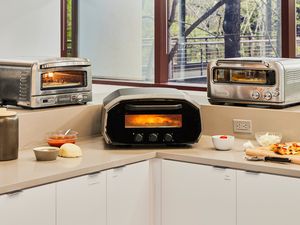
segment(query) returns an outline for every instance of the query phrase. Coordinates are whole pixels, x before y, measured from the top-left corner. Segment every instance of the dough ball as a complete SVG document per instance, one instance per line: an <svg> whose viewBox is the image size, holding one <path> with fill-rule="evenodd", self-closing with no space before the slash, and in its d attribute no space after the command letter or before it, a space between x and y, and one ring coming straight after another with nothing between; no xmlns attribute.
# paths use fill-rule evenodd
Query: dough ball
<svg viewBox="0 0 300 225"><path fill-rule="evenodd" d="M70 143L67 143L63 144L60 148L59 152L59 156L69 158L73 158L82 156L82 152L80 147L74 144Z"/></svg>

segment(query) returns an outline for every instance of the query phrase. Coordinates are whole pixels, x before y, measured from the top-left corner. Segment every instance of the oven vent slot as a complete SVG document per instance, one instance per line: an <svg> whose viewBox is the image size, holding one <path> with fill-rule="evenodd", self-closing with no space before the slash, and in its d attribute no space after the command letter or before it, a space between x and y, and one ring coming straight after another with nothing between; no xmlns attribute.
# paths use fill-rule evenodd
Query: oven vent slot
<svg viewBox="0 0 300 225"><path fill-rule="evenodd" d="M240 65L246 66L247 65L256 65L263 66L268 68L270 66L268 62L262 60L248 59L225 59L223 60L217 60L216 63L217 66L226 65L231 65L235 66Z"/></svg>
<svg viewBox="0 0 300 225"><path fill-rule="evenodd" d="M46 69L55 68L64 67L62 68L69 67L86 67L92 65L89 62L85 61L77 61L73 60L75 61L66 61L60 62L48 63L42 64L40 65L40 69Z"/></svg>
<svg viewBox="0 0 300 225"><path fill-rule="evenodd" d="M27 101L29 96L30 86L28 78L29 78L28 73L24 72L23 71L20 75L20 79L19 94L19 101Z"/></svg>
<svg viewBox="0 0 300 225"><path fill-rule="evenodd" d="M177 110L182 109L182 104L168 105L137 105L129 104L125 106L125 109L129 111L149 111L166 110Z"/></svg>
<svg viewBox="0 0 300 225"><path fill-rule="evenodd" d="M287 85L292 85L298 83L300 83L300 70L298 69L287 69L285 75L285 77Z"/></svg>

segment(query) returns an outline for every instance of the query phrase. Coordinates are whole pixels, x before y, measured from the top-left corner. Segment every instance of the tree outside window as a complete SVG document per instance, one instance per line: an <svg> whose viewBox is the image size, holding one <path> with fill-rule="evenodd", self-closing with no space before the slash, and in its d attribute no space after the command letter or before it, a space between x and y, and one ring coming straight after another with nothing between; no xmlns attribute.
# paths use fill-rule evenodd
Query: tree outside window
<svg viewBox="0 0 300 225"><path fill-rule="evenodd" d="M169 81L174 82L206 83L206 71L207 65L211 60L219 58L246 57L279 57L281 44L280 31L280 17L281 13L279 0L207 0L170 0L168 17L169 39L170 50L169 55Z"/></svg>

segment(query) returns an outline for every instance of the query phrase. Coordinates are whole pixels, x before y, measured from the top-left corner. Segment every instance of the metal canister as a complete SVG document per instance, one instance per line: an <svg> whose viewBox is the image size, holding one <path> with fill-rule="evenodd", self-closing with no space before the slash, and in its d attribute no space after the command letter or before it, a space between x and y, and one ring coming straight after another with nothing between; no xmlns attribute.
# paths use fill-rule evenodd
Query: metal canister
<svg viewBox="0 0 300 225"><path fill-rule="evenodd" d="M19 138L19 125L18 120L17 113L12 111L9 111L5 108L0 108L0 161L11 160L16 159L18 158Z"/></svg>

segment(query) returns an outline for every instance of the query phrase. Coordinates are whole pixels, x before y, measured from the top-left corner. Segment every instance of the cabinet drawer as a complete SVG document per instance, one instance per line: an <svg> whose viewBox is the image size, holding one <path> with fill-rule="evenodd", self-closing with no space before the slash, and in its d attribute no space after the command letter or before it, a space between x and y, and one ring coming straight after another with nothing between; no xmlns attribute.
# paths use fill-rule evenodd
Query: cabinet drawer
<svg viewBox="0 0 300 225"><path fill-rule="evenodd" d="M209 166L180 162L165 160L163 160L162 169L162 225L180 225L184 224L193 225L234 225L236 222L236 171L231 169Z"/></svg>
<svg viewBox="0 0 300 225"><path fill-rule="evenodd" d="M102 172L94 173L76 178L71 179L57 183L57 225L80 225L84 224L95 225L106 225L106 171Z"/></svg>
<svg viewBox="0 0 300 225"><path fill-rule="evenodd" d="M143 162L137 163L113 169L107 171L107 225L148 225L150 220L150 204L149 197L150 199L149 186L149 161L145 161Z"/></svg>
<svg viewBox="0 0 300 225"><path fill-rule="evenodd" d="M300 179L275 175L272 175L260 173L256 173L241 171L237 171L237 225L280 225L284 224L293 225L299 225L299 209L300 196L298 193L300 189Z"/></svg>
<svg viewBox="0 0 300 225"><path fill-rule="evenodd" d="M46 185L14 192L9 194L5 194L0 196L0 211L1 213L0 224L7 225L16 225L20 224L25 225L51 225L55 224L55 183Z"/></svg>

